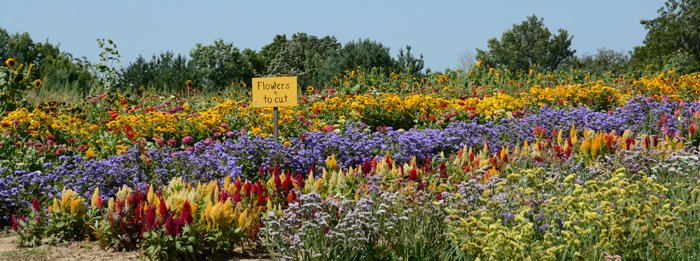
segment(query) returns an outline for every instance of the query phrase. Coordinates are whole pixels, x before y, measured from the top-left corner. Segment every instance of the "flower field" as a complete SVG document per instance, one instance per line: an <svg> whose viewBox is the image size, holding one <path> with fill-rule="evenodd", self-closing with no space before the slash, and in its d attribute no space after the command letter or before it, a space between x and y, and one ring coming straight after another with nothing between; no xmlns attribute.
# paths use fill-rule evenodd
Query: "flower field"
<svg viewBox="0 0 700 261"><path fill-rule="evenodd" d="M468 72L433 73L424 76L352 70L323 86L300 87L298 107L280 108L280 142L272 138L272 109L251 108L250 88L241 83L224 92L175 94L150 90L106 92L75 104L55 101L21 104L17 94L9 98L0 119L0 226L13 228L23 248L64 241L95 241L104 249L141 252L153 259L230 257L236 248L265 250L273 260L487 260L634 259L697 260L700 256L700 132L700 75L668 71L632 78L614 75L595 78L581 71L536 72L516 76L503 69L476 67ZM20 65L6 63L0 76L2 87L25 91L42 85L29 77L15 81L17 75L31 75Z"/></svg>

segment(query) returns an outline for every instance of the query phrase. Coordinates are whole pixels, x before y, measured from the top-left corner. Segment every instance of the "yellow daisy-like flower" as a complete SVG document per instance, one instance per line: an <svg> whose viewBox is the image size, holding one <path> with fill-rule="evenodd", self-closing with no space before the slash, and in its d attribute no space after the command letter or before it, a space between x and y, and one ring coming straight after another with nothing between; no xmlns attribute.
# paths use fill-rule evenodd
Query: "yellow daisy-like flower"
<svg viewBox="0 0 700 261"><path fill-rule="evenodd" d="M8 58L5 62L5 64L9 67L14 67L16 64L16 60L13 58Z"/></svg>
<svg viewBox="0 0 700 261"><path fill-rule="evenodd" d="M241 82L237 85L241 88L246 88L246 86L247 86L245 82Z"/></svg>
<svg viewBox="0 0 700 261"><path fill-rule="evenodd" d="M186 83L186 87L190 88L194 85L193 84L192 80L187 80Z"/></svg>
<svg viewBox="0 0 700 261"><path fill-rule="evenodd" d="M40 88L42 86L43 82L41 79L36 79L33 83L34 87L36 88Z"/></svg>
<svg viewBox="0 0 700 261"><path fill-rule="evenodd" d="M316 89L312 86L307 86L307 92L311 93L312 92Z"/></svg>

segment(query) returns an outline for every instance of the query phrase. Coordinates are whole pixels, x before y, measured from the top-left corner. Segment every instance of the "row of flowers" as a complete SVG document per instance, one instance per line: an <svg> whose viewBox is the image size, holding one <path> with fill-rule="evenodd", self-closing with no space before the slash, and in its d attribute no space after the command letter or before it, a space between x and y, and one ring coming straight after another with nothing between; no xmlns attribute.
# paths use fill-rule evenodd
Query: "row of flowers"
<svg viewBox="0 0 700 261"><path fill-rule="evenodd" d="M629 147L628 141L639 145L668 140L694 147L700 142L699 133L695 131L700 120L700 114L696 113L698 104L665 103L639 99L611 113L602 113L583 108L554 110L545 107L537 114L521 118L502 119L498 122L456 122L443 129L417 129L406 131L388 129L373 131L362 125L346 125L341 132L308 132L281 145L270 138L242 136L221 141L209 139L194 143L183 150L166 146L148 150L136 146L122 154L110 156L104 159L85 159L80 156L61 156L58 161L33 162L39 165L33 170L24 165L15 165L11 168L0 168L0 192L3 202L0 206L3 213L10 213L29 201L33 195L40 192L50 198L64 187L70 188L85 196L89 188L98 187L107 195L112 195L123 185L132 185L144 182L164 184L173 177L182 177L189 181L204 181L228 176L235 177L243 176L255 181L275 167L304 175L315 168L327 165L329 156L333 155L334 165L344 168L356 166L379 156L390 155L394 161L402 163L408 162L415 157L420 163L440 153L455 153L464 147L484 149L484 143L490 153L504 152L510 153L524 142L531 142L546 137L559 147L560 153L585 153L589 159L598 157L618 143ZM644 141L634 141L631 132L646 135ZM585 129L601 133L595 134L581 131ZM612 137L625 136L622 141ZM571 144L567 144L567 137L571 137ZM6 214L3 219L10 219Z"/></svg>
<svg viewBox="0 0 700 261"><path fill-rule="evenodd" d="M687 258L695 254L700 239L696 232L700 227L694 219L698 209L700 159L695 148L688 148L678 139L599 132L583 131L583 136L544 132L538 129L535 140L510 149L491 150L486 146L478 151L465 147L451 154L441 153L422 162L414 159L403 164L390 156L374 157L355 167L340 168L334 156L327 158L326 167L310 170L306 176L274 167L255 180L229 176L199 181L176 178L166 181L136 182L106 193L102 188L77 190L65 188L52 199L35 198L28 206L28 214L11 216L13 228L18 232L21 245L33 246L47 241L96 240L105 248L120 250L141 250L154 259L199 258L232 254L233 247L261 243L275 259L442 259L447 260L480 258L497 259L574 259L621 255L630 259Z"/></svg>
<svg viewBox="0 0 700 261"><path fill-rule="evenodd" d="M187 141L198 141L206 138L221 139L239 134L240 129L247 135L267 137L272 131L272 109L252 109L247 99L217 99L192 107L192 101L179 101L169 98L153 96L140 99L109 95L97 97L97 101L106 100L114 104L90 103L75 107L65 108L57 104L42 106L33 110L22 108L9 112L0 119L0 146L31 147L38 147L42 155L81 155L91 157L104 157L108 155L121 153L133 145L190 145ZM696 99L700 84L697 73L672 77L662 74L655 78L643 77L626 86L610 86L599 81L580 84L565 84L550 87L535 85L523 92L507 94L496 91L481 95L463 95L459 97L440 97L439 93L402 95L389 93L346 95L330 90L320 93L313 92L301 97L301 105L297 108L281 108L280 133L287 140L309 131L332 131L350 122L363 122L374 128L388 126L395 129L426 128L443 128L455 121L471 121L475 119L481 122L524 116L537 113L542 106L553 108L585 107L597 111L608 111L624 105L637 95L644 95L655 100L675 101ZM149 106L144 105L155 102L162 104Z"/></svg>

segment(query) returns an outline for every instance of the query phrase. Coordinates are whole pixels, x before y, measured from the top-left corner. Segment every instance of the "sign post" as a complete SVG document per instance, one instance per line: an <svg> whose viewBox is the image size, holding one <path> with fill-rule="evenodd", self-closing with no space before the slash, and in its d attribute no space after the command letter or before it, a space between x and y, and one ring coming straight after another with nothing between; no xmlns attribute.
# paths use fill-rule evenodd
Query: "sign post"
<svg viewBox="0 0 700 261"><path fill-rule="evenodd" d="M278 107L273 107L273 126L274 130L273 133L275 141L279 142L278 131L278 127L279 111Z"/></svg>
<svg viewBox="0 0 700 261"><path fill-rule="evenodd" d="M273 107L273 117L274 137L276 141L279 141L278 134L279 107L292 106L297 106L297 92L298 90L297 77L271 77L267 78L252 78L252 92L253 108L260 108Z"/></svg>

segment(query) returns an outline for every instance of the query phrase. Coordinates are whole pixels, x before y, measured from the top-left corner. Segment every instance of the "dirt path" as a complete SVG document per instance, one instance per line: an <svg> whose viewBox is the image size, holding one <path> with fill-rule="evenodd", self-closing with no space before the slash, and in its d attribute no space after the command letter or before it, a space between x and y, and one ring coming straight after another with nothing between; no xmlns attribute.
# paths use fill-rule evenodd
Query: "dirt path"
<svg viewBox="0 0 700 261"><path fill-rule="evenodd" d="M101 250L97 244L92 242L76 242L54 245L56 246L45 245L33 248L18 248L17 240L17 236L5 232L0 234L0 260L57 260L61 261L66 260L140 260L144 258L139 252L117 252Z"/></svg>
<svg viewBox="0 0 700 261"><path fill-rule="evenodd" d="M59 244L54 246L48 245L32 248L18 248L17 236L7 231L0 231L0 260L56 260L60 261L77 260L116 260L120 261L129 260L143 260L147 258L138 252L118 252L101 250L96 242L76 242ZM234 257L230 260L263 261L271 260L269 259L254 257L260 255L242 255L245 257Z"/></svg>

